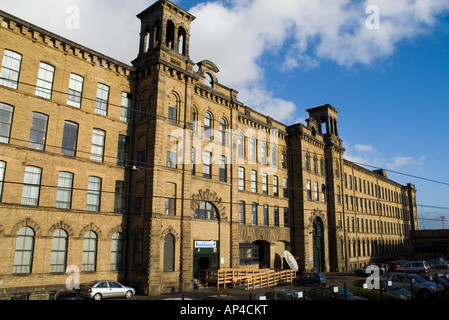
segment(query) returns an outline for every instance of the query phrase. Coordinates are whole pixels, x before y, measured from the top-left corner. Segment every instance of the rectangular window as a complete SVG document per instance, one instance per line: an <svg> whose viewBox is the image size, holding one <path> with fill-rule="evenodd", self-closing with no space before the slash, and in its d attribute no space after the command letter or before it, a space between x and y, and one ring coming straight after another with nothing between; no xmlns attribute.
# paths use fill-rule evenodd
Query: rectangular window
<svg viewBox="0 0 449 320"><path fill-rule="evenodd" d="M283 178L283 196L286 198L288 198L288 182L286 178Z"/></svg>
<svg viewBox="0 0 449 320"><path fill-rule="evenodd" d="M318 183L316 182L314 182L314 200L317 201L319 200L318 187Z"/></svg>
<svg viewBox="0 0 449 320"><path fill-rule="evenodd" d="M26 205L34 206L38 206L39 200L41 177L42 169L37 167L27 166L25 170L22 198L21 204Z"/></svg>
<svg viewBox="0 0 449 320"><path fill-rule="evenodd" d="M114 213L126 214L126 202L127 190L127 186L125 181L116 181L115 186L114 210Z"/></svg>
<svg viewBox="0 0 449 320"><path fill-rule="evenodd" d="M61 152L63 155L70 156L74 157L76 154L77 140L78 132L78 124L72 122L66 121L65 120L63 135L62 143Z"/></svg>
<svg viewBox="0 0 449 320"><path fill-rule="evenodd" d="M21 65L22 55L12 51L5 49L3 58L2 67L0 73L0 85L6 86L10 88L17 89L18 85L19 76Z"/></svg>
<svg viewBox="0 0 449 320"><path fill-rule="evenodd" d="M165 198L165 215L175 216L176 208L176 199L174 198Z"/></svg>
<svg viewBox="0 0 449 320"><path fill-rule="evenodd" d="M122 92L121 107L120 120L129 123L131 118L132 102L132 95L128 93L124 92Z"/></svg>
<svg viewBox="0 0 449 320"><path fill-rule="evenodd" d="M245 224L245 202L243 201L239 201L239 223L241 224Z"/></svg>
<svg viewBox="0 0 449 320"><path fill-rule="evenodd" d="M102 115L107 116L108 110L109 91L109 87L103 84L99 83L97 87L97 92L96 101L95 112L98 114Z"/></svg>
<svg viewBox="0 0 449 320"><path fill-rule="evenodd" d="M274 225L275 227L279 227L279 207L275 206L273 210L274 221Z"/></svg>
<svg viewBox="0 0 449 320"><path fill-rule="evenodd" d="M137 154L137 167L140 168L146 167L146 150L139 150Z"/></svg>
<svg viewBox="0 0 449 320"><path fill-rule="evenodd" d="M177 108L170 106L169 105L168 112L168 119L172 122L176 123L177 121Z"/></svg>
<svg viewBox="0 0 449 320"><path fill-rule="evenodd" d="M0 104L0 143L9 143L10 139L11 128L13 115L14 108L12 106L1 103Z"/></svg>
<svg viewBox="0 0 449 320"><path fill-rule="evenodd" d="M59 172L58 185L56 203L56 207L59 208L66 209L70 209L71 207L72 196L73 184L73 173L67 172Z"/></svg>
<svg viewBox="0 0 449 320"><path fill-rule="evenodd" d="M256 203L252 203L251 208L251 224L253 225L257 225L258 215L258 204Z"/></svg>
<svg viewBox="0 0 449 320"><path fill-rule="evenodd" d="M284 227L287 228L289 227L289 217L288 208L285 207L284 210Z"/></svg>
<svg viewBox="0 0 449 320"><path fill-rule="evenodd" d="M97 177L93 177L91 176L88 180L87 201L86 206L86 210L89 211L95 211L100 212L101 191L102 179Z"/></svg>
<svg viewBox="0 0 449 320"><path fill-rule="evenodd" d="M239 167L238 176L238 187L241 191L245 190L245 168L241 167Z"/></svg>
<svg viewBox="0 0 449 320"><path fill-rule="evenodd" d="M70 77L68 93L67 104L74 107L79 108L81 107L82 96L83 88L84 78L75 74L71 74Z"/></svg>
<svg viewBox="0 0 449 320"><path fill-rule="evenodd" d="M257 192L257 172L255 170L251 170L251 191L253 192Z"/></svg>
<svg viewBox="0 0 449 320"><path fill-rule="evenodd" d="M47 99L51 99L55 68L52 66L48 64L44 63L41 62L39 68L35 95Z"/></svg>
<svg viewBox="0 0 449 320"><path fill-rule="evenodd" d="M268 193L268 175L266 173L262 173L262 191L264 195L267 195Z"/></svg>
<svg viewBox="0 0 449 320"><path fill-rule="evenodd" d="M278 178L277 176L273 176L273 196L279 196L278 183Z"/></svg>
<svg viewBox="0 0 449 320"><path fill-rule="evenodd" d="M0 203L2 200L2 195L4 179L6 166L6 163L2 161L0 161Z"/></svg>
<svg viewBox="0 0 449 320"><path fill-rule="evenodd" d="M306 191L307 189L307 200L311 200L312 199L311 188L311 181L309 180L307 180L306 189L307 187Z"/></svg>
<svg viewBox="0 0 449 320"><path fill-rule="evenodd" d="M95 128L93 130L92 140L91 153L91 160L97 162L103 162L104 153L105 137L105 131Z"/></svg>
<svg viewBox="0 0 449 320"><path fill-rule="evenodd" d="M223 182L227 182L227 160L225 156L220 156L219 169L219 180Z"/></svg>
<svg viewBox="0 0 449 320"><path fill-rule="evenodd" d="M129 155L129 139L128 137L123 135L119 135L118 139L117 158L117 166L126 167Z"/></svg>
<svg viewBox="0 0 449 320"><path fill-rule="evenodd" d="M269 209L268 205L264 204L266 205L263 205L263 224L264 226L268 226L269 224Z"/></svg>
<svg viewBox="0 0 449 320"><path fill-rule="evenodd" d="M194 147L192 147L192 152L191 157L192 155L191 164L191 174L194 175L195 175L196 171L196 148Z"/></svg>
<svg viewBox="0 0 449 320"><path fill-rule="evenodd" d="M204 151L203 154L203 177L211 179L212 175L212 153L207 151Z"/></svg>
<svg viewBox="0 0 449 320"><path fill-rule="evenodd" d="M33 112L29 138L29 143L28 147L33 149L40 150L44 150L45 148L46 134L47 132L48 116L37 112Z"/></svg>
<svg viewBox="0 0 449 320"><path fill-rule="evenodd" d="M167 151L167 155L166 162L167 167L172 168L177 168L177 153L173 151Z"/></svg>

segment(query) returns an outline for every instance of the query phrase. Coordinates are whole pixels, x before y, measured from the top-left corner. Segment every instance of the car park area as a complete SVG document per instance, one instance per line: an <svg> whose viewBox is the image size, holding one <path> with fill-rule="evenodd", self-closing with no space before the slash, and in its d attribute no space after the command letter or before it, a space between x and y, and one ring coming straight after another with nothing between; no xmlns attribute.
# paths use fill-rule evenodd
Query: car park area
<svg viewBox="0 0 449 320"><path fill-rule="evenodd" d="M310 273L298 274L292 283L280 285L274 287L245 290L238 288L222 288L210 287L203 289L198 289L190 292L163 294L159 296L146 296L137 294L125 295L126 290L122 289L119 296L108 296L112 299L121 300L129 299L136 300L263 300L397 300L417 300L434 299L449 300L449 270L444 267L445 260L439 259L441 268L435 268L436 265L426 262L431 268L421 274L404 271L403 267L411 261L395 261L379 264L371 263L362 268L344 272L338 272ZM81 297L91 299L95 297L93 288L87 297L85 292L81 292ZM104 294L101 298L109 298ZM420 261L419 265L425 265ZM379 272L375 273L377 267Z"/></svg>

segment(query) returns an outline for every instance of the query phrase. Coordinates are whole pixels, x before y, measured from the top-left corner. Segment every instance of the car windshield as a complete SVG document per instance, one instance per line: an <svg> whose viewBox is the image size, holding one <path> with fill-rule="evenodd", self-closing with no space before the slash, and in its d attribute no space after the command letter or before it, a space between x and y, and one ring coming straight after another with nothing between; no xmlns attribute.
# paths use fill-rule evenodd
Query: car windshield
<svg viewBox="0 0 449 320"><path fill-rule="evenodd" d="M340 295L344 296L345 294L345 289L343 287L339 287L338 290L339 295ZM351 291L346 290L346 296L349 297L354 295L350 292Z"/></svg>
<svg viewBox="0 0 449 320"><path fill-rule="evenodd" d="M290 299L298 299L299 297L299 293L294 291L289 291L285 292L285 295Z"/></svg>
<svg viewBox="0 0 449 320"><path fill-rule="evenodd" d="M388 280L383 279L382 281L382 285L385 289L390 290L398 290L402 288L400 287L394 283L392 282L390 282L390 285Z"/></svg>
<svg viewBox="0 0 449 320"><path fill-rule="evenodd" d="M411 275L411 276L415 281L416 283L420 283L427 282L427 280L426 280L420 276L416 275Z"/></svg>

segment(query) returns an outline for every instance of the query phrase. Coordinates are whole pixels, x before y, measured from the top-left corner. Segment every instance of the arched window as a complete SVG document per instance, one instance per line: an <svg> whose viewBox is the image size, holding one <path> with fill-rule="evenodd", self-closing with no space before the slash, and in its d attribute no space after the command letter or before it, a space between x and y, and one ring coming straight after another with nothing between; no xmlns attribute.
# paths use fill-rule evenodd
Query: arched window
<svg viewBox="0 0 449 320"><path fill-rule="evenodd" d="M276 167L278 166L278 150L276 146L273 146L272 149L272 165Z"/></svg>
<svg viewBox="0 0 449 320"><path fill-rule="evenodd" d="M213 88L214 84L214 82L213 78L210 73L205 73L205 85L207 85L209 87Z"/></svg>
<svg viewBox="0 0 449 320"><path fill-rule="evenodd" d="M111 244L111 260L110 267L111 271L118 271L122 270L123 254L123 236L121 233L117 232L113 234Z"/></svg>
<svg viewBox="0 0 449 320"><path fill-rule="evenodd" d="M244 138L243 134L239 134L238 139L237 147L238 149L238 156L240 157L244 157Z"/></svg>
<svg viewBox="0 0 449 320"><path fill-rule="evenodd" d="M34 246L34 242L35 234L33 229L29 227L23 227L18 231L17 235L15 251L13 269L13 273L31 273L32 264L33 260Z"/></svg>
<svg viewBox="0 0 449 320"><path fill-rule="evenodd" d="M251 138L249 141L249 159L255 162L256 160L256 140L255 138Z"/></svg>
<svg viewBox="0 0 449 320"><path fill-rule="evenodd" d="M267 147L266 142L261 142L261 162L262 164L266 164L267 162Z"/></svg>
<svg viewBox="0 0 449 320"><path fill-rule="evenodd" d="M198 132L198 112L195 107L193 108L192 109L192 129L194 134L197 134Z"/></svg>
<svg viewBox="0 0 449 320"><path fill-rule="evenodd" d="M313 157L313 171L315 174L318 173L317 160L317 158L315 154Z"/></svg>
<svg viewBox="0 0 449 320"><path fill-rule="evenodd" d="M211 114L210 113L206 113L205 115L204 124L204 135L206 139L211 139L212 137L212 119L213 119Z"/></svg>
<svg viewBox="0 0 449 320"><path fill-rule="evenodd" d="M174 123L176 123L178 119L178 110L179 100L176 94L172 93L170 96L170 99L168 109L168 120Z"/></svg>
<svg viewBox="0 0 449 320"><path fill-rule="evenodd" d="M175 27L173 21L169 20L167 23L166 32L166 46L170 49L174 49L174 35Z"/></svg>
<svg viewBox="0 0 449 320"><path fill-rule="evenodd" d="M185 55L186 34L185 28L181 27L178 29L178 53Z"/></svg>
<svg viewBox="0 0 449 320"><path fill-rule="evenodd" d="M175 239L173 235L171 234L167 234L164 239L163 258L163 271L166 272L171 272L175 271Z"/></svg>
<svg viewBox="0 0 449 320"><path fill-rule="evenodd" d="M82 271L95 271L96 269L97 253L97 234L93 231L89 231L85 233L84 237L83 252L82 267Z"/></svg>
<svg viewBox="0 0 449 320"><path fill-rule="evenodd" d="M282 160L281 158L282 164L282 168L286 169L287 167L287 157L286 150L283 150L282 153Z"/></svg>
<svg viewBox="0 0 449 320"><path fill-rule="evenodd" d="M53 234L52 246L51 257L50 268L50 272L65 272L66 268L67 251L68 237L67 232L62 229L57 229Z"/></svg>
<svg viewBox="0 0 449 320"><path fill-rule="evenodd" d="M208 220L218 220L218 211L214 205L212 203L208 202L202 202L197 208L195 211L194 216L195 219Z"/></svg>
<svg viewBox="0 0 449 320"><path fill-rule="evenodd" d="M227 140L227 122L223 117L220 121L220 141L223 143L221 144L226 144Z"/></svg>

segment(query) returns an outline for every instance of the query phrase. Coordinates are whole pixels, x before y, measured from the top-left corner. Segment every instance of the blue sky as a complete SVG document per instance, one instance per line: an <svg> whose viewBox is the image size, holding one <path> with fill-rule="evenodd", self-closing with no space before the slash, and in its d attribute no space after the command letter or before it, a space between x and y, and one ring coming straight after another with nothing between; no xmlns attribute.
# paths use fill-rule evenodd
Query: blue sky
<svg viewBox="0 0 449 320"><path fill-rule="evenodd" d="M419 206L420 227L428 229L442 227L440 216L447 216L446 228L449 228L449 209L438 210L429 206L449 208L449 172L447 168L449 153L448 135L449 125L449 0L389 0L367 1L333 0L224 0L210 1L178 0L173 2L197 16L191 27L191 59L196 62L206 59L213 61L219 68L218 81L239 91L239 99L247 105L270 115L288 125L307 118L306 108L328 103L339 109L339 132L346 149L345 159L406 174L387 173L389 177L403 184L410 183L416 184ZM0 9L124 62L130 64L137 54L139 26L136 16L155 0L135 0L126 2L115 0L34 0L0 0ZM70 5L79 9L79 24L74 28L67 27L67 19L71 16ZM367 22L379 24L379 29L367 28ZM379 14L365 10L374 5ZM444 182L438 183L412 177L413 176Z"/></svg>

